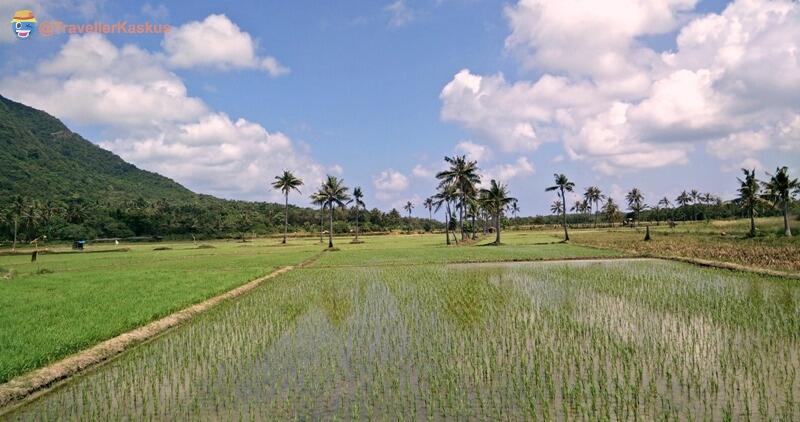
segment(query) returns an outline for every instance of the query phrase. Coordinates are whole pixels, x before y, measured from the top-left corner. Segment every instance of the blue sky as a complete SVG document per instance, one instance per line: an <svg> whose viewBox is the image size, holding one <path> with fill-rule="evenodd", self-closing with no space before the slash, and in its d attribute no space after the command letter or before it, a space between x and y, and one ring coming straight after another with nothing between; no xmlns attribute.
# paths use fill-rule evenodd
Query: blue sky
<svg viewBox="0 0 800 422"><path fill-rule="evenodd" d="M78 133L146 169L161 172L199 192L244 199L276 199L267 189L269 178L287 166L311 182L330 172L342 176L349 186L361 185L367 194L367 205L387 209L409 200L418 202L433 193L435 182L430 176L445 155L471 151L487 174L507 181L525 214L547 213L553 195L544 192L556 171L568 174L581 188L593 183L618 199L625 190L639 186L653 202L665 194L673 198L683 189L695 188L729 197L734 192L738 167L746 165L773 170L779 163L798 170L799 94L767 96L743 114L744 95L731 87L743 80L758 88L761 75L737 63L697 58L710 56L695 44L677 45L678 33L692 24L704 31L713 14L729 24L740 14L753 18L758 12L743 7L725 12L726 1L665 0L663 10L636 9L636 0L621 5L631 31L617 31L618 23L604 21L592 7L557 10L553 3L523 0L518 3L476 0L327 2L307 1L192 2L10 1L0 11L10 16L15 9L33 9L39 20L56 19L69 23L129 21L169 23L181 33L170 42L160 35L59 35L16 40L10 30L0 41L0 94L56 114ZM139 111L91 105L141 91L166 108L149 114L146 100ZM798 6L786 2L774 30L796 48L791 27L798 18ZM219 45L191 38L208 34L210 28L235 29L230 42L217 38ZM534 84L556 77L564 84L553 94L544 96ZM725 107L705 117L697 105L724 102ZM594 66L603 52L623 58L622 62ZM77 80L92 88L108 83L104 90L71 91ZM162 102L152 88L168 85L169 102ZM763 45L740 45L744 55L763 50ZM122 52L126 45L137 46L141 51L133 59ZM553 58L547 50L579 56L578 60ZM261 61L268 58L285 70L268 70ZM698 89L671 98L672 87ZM541 33L536 28L550 25L564 34ZM777 111L774 118L760 117L754 109ZM87 69L87 57L99 59L102 65ZM619 113L628 117L624 126L613 122ZM480 90L465 89L474 80L480 80ZM753 23L753 34L771 30ZM648 81L628 90L627 81ZM777 67L792 70L796 60ZM798 83L789 77L782 88ZM518 131L529 126L535 136ZM691 104L681 104L682 98L695 98ZM785 56L776 48L775 61ZM185 52L200 45L194 56ZM571 25L585 19L588 25ZM427 214L419 205L416 214Z"/></svg>

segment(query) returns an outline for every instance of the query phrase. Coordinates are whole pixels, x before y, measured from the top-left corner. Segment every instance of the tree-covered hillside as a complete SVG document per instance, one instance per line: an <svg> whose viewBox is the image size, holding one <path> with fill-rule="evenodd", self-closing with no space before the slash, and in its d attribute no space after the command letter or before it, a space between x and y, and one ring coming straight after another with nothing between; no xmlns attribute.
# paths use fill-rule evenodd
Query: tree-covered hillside
<svg viewBox="0 0 800 422"><path fill-rule="evenodd" d="M240 236L245 232L276 233L282 228L284 210L280 204L225 200L195 193L166 177L140 169L70 131L61 121L46 113L0 96L0 240L12 240L16 229L18 241L26 241L46 235L51 239L90 239L107 237L156 236L189 237L217 237ZM369 231L427 227L432 224L413 219L402 218L396 210L386 213L376 209L369 211L361 209L360 218L362 230ZM312 232L319 230L319 209L289 207L289 230ZM353 209L336 209L335 232L349 232L356 217ZM271 189L269 180L264 180L264 189Z"/></svg>
<svg viewBox="0 0 800 422"><path fill-rule="evenodd" d="M2 167L0 174L0 193L4 196L22 193L33 198L46 199L61 197L79 196L87 200L104 199L118 201L141 198L152 200L167 197L173 200L188 200L194 198L195 194L172 180L157 174L139 169L114 154L95 145L69 130L63 123L48 114L0 96L0 160Z"/></svg>

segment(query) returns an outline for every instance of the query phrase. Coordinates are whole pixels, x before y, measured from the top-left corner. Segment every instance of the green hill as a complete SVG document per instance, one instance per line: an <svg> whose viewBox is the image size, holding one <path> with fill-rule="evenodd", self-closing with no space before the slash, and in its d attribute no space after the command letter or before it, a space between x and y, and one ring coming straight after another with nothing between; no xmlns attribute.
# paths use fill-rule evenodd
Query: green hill
<svg viewBox="0 0 800 422"><path fill-rule="evenodd" d="M61 121L46 113L0 96L0 244L14 239L15 227L18 240L23 242L46 236L50 239L86 239L141 236L165 236L175 238L243 237L247 233L263 234L281 232L283 228L283 204L226 200L193 192L174 181L158 174L140 169L72 132ZM386 213L373 209L361 212L360 227L362 231L381 231L406 226L396 209ZM319 210L290 206L289 231L319 232ZM353 210L337 209L334 230L339 233L348 233L355 218ZM269 189L269 180L264 180L264 188Z"/></svg>
<svg viewBox="0 0 800 422"><path fill-rule="evenodd" d="M140 169L70 131L61 121L46 113L0 96L0 179L0 195L5 196L20 194L39 199L65 198L77 195L88 200L105 200L116 201L141 198L148 200L167 198L174 200L187 200L196 197L194 193L170 179L160 175Z"/></svg>

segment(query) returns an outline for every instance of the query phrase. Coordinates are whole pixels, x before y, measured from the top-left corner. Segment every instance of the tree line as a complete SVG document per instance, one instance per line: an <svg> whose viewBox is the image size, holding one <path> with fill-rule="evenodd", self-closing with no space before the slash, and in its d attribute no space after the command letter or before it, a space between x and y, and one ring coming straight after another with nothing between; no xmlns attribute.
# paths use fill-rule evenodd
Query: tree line
<svg viewBox="0 0 800 422"><path fill-rule="evenodd" d="M476 239L478 222L483 223L483 232L493 231L495 235L495 244L500 245L501 221L506 211L519 212L517 200L509 195L507 186L492 179L486 188L479 188L481 181L476 161L467 160L465 156L444 157L449 169L437 173L436 177L439 181L437 193L425 200L423 205L429 212L428 222L433 222L433 212L445 208L444 231L447 245L451 244L451 235L455 243L460 242L455 230L460 232L461 241L466 241L468 237ZM314 205L319 206L319 230L321 243L325 228L324 218L328 217L328 246L333 248L333 239L335 210L348 210L355 215L355 231L354 242L358 242L360 212L364 209L363 192L360 187L355 187L350 195L350 190L339 177L327 176L326 180L309 197ZM284 207L288 215L289 195L292 191L300 192L300 188L305 183L290 171L284 170L282 174L275 177L272 187L280 191L284 196ZM412 211L416 205L408 200L403 208L408 213L407 222L413 222ZM284 222L284 244L288 235L288 223Z"/></svg>
<svg viewBox="0 0 800 422"><path fill-rule="evenodd" d="M287 228L289 232L313 234L318 231L319 211L311 208L272 203L226 200L200 195L193 201L171 201L167 199L149 200L141 198L116 202L112 201L92 200L76 195L60 199L42 200L21 195L0 197L0 240L14 246L38 239L43 240L145 239L159 238L182 239L240 238L279 234ZM397 230L438 230L444 225L434 220L405 217L395 209L385 212L376 208L366 209L361 201L360 210L334 208L333 233L351 233L358 219L358 230L363 233L379 233Z"/></svg>
<svg viewBox="0 0 800 422"><path fill-rule="evenodd" d="M598 186L587 186L582 194L568 210L575 213L568 219L566 193L575 192L575 183L571 181L563 174L554 174L554 185L544 190L557 192L557 198L551 205L550 209L554 217L559 218L558 224L563 227L565 240L569 240L568 228L570 224L590 223L596 228L600 216L612 227L618 222L635 226L642 220L653 221L658 225L663 221L673 225L677 221L694 221L707 219L747 217L750 221L749 237L756 236L755 217L759 215L770 216L779 215L783 217L785 236L792 236L790 224L790 211L796 195L800 194L800 182L788 175L788 168L784 166L776 169L775 173L766 173L768 180L757 180L755 169L742 169L745 179L737 178L739 185L739 196L729 201L724 201L719 197L709 193L701 193L697 190L683 191L672 201L666 196L656 200L652 205L645 202L645 197L642 191L635 187L626 193L625 197L628 213L624 215L620 206L610 197L605 195ZM553 219L540 216L515 220L516 224L544 224L553 223Z"/></svg>
<svg viewBox="0 0 800 422"><path fill-rule="evenodd" d="M399 230L443 230L447 245L476 239L478 232L495 234L495 244L500 244L500 230L506 224L523 225L556 224L563 227L565 240L569 240L569 225L593 226L622 224L635 226L644 220L657 223L723 218L748 217L751 223L750 236L756 235L755 217L761 215L783 215L786 236L791 236L789 217L794 198L800 191L800 184L789 176L787 167L780 167L765 180L758 180L754 169L743 169L744 178L739 178L739 197L729 201L694 189L682 192L674 199L663 197L648 205L642 191L635 187L625 194L625 209L596 186L588 186L571 206L567 206L567 194L575 192L576 186L565 174L554 174L554 184L544 190L557 193L557 199L552 203L550 216L520 217L518 200L510 196L507 185L493 180L483 186L477 162L462 156L444 157L447 168L435 175L439 183L435 193L423 201L422 205L428 212L428 218L414 218L411 213L416 204L408 201L403 208L408 213L404 218L397 209L384 212L376 208L367 211L362 188L356 187L351 191L340 178L329 176L309 197L316 209L294 206L289 203L290 192L300 193L304 182L287 169L270 184L284 195L284 204L223 200L200 194L195 201L171 202L165 199L149 201L142 198L117 203L84 200L79 195L60 200L43 201L16 195L0 206L0 238L16 244L41 239L79 239L157 237L186 238L218 238L281 233L285 244L289 232L319 233L321 243L327 233L329 247L333 247L333 234L353 233L355 243L360 233ZM436 219L433 214L444 210L444 224Z"/></svg>

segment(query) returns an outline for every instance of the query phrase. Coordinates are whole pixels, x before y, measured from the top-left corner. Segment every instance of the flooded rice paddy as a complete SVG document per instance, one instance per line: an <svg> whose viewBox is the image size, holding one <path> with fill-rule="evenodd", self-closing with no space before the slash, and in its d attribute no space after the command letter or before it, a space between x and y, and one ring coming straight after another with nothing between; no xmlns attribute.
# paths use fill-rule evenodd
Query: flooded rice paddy
<svg viewBox="0 0 800 422"><path fill-rule="evenodd" d="M158 338L0 417L15 420L147 420L176 419L227 420L302 419L594 419L739 419L800 420L800 284L792 281L655 260L297 269Z"/></svg>

